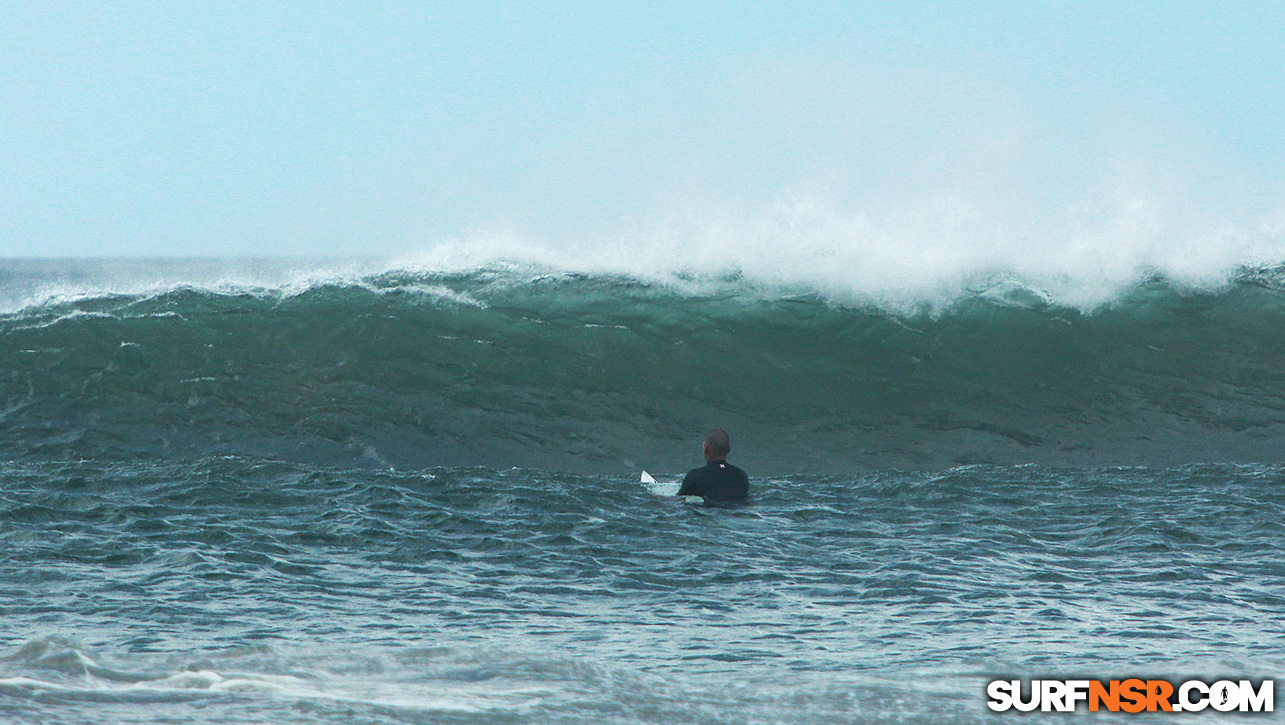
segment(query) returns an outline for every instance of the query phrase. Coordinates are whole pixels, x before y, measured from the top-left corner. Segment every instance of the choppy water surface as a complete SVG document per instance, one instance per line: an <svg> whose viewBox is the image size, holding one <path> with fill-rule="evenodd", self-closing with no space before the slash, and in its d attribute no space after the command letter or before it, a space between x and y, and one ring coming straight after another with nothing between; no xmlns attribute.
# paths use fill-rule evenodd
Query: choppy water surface
<svg viewBox="0 0 1285 725"><path fill-rule="evenodd" d="M937 473L876 472L859 476L759 479L754 505L738 510L707 509L655 500L630 477L554 474L528 469L441 468L398 473L223 457L183 463L11 463L0 467L1 707L13 722L723 723L969 722L987 719L983 683L994 676L1273 676L1285 665L1284 470L1270 466L1201 465L1170 469L1074 469L968 466Z"/></svg>

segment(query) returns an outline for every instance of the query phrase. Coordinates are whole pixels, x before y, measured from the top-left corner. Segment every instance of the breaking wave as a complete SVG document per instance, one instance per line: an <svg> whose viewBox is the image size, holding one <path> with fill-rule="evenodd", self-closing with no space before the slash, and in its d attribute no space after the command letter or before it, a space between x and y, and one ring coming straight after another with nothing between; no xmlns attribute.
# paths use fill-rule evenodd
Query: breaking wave
<svg viewBox="0 0 1285 725"><path fill-rule="evenodd" d="M68 266L47 263L63 276L7 273L11 311L0 317L0 439L11 459L183 456L229 453L376 466L487 465L597 471L684 466L702 430L719 425L733 432L738 458L764 472L825 472L867 467L931 468L961 463L1167 464L1194 461L1277 461L1285 457L1285 302L1280 269L1242 269L1226 284L1198 289L1161 277L1143 278L1104 305L1082 310L1012 276L977 278L952 302L899 309L731 275L645 280L618 274L577 274L510 264L447 273L413 269L353 270L328 277L282 265L255 284L204 280L145 285L68 284Z"/></svg>

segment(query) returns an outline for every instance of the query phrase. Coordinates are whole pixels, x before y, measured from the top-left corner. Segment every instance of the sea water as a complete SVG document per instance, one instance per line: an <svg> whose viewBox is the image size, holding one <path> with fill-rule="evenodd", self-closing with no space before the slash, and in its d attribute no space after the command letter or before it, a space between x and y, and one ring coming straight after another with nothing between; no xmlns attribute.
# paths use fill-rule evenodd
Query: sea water
<svg viewBox="0 0 1285 725"><path fill-rule="evenodd" d="M938 723L1082 718L1078 715L994 715L986 706L986 682L999 678L1275 678L1285 666L1285 305L1278 271L1250 268L1218 288L1188 289L1162 278L1141 279L1107 304L1085 310L1008 280L981 281L947 303L896 309L733 276L659 280L503 266L451 271L393 268L296 273L287 263L251 274L233 263L6 262L0 285L0 721L18 723ZM699 463L700 434L716 425L732 432L734 461L750 471L754 498L744 508L714 509L657 499L637 479L642 467L671 482Z"/></svg>

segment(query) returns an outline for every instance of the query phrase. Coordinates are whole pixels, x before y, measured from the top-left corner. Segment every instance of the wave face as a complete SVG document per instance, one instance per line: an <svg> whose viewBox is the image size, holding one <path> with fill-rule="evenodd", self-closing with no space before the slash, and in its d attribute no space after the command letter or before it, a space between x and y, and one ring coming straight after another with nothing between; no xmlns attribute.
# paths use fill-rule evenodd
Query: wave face
<svg viewBox="0 0 1285 725"><path fill-rule="evenodd" d="M832 298L807 289L768 288L737 276L642 281L624 275L548 273L500 266L456 272L374 271L322 279L278 276L254 285L198 282L60 287L27 267L20 275L10 266L2 282L9 311L0 317L0 438L11 459L112 459L243 454L310 462L381 466L482 465L601 471L643 467L677 471L692 464L701 432L716 425L731 430L738 460L762 473L851 471L855 468L935 468L961 463L1104 465L1285 460L1285 305L1279 271L1249 271L1219 288L1191 291L1159 279L1143 280L1105 306L1086 311L1058 304L1040 291L1005 278L976 284L950 305L894 310Z"/></svg>

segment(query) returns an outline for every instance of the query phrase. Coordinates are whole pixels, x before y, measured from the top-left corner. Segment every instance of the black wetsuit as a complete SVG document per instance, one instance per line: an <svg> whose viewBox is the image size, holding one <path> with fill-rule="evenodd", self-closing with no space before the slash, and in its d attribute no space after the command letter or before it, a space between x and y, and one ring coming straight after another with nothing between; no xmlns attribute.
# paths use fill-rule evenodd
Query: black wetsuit
<svg viewBox="0 0 1285 725"><path fill-rule="evenodd" d="M706 466L694 469L688 472L678 493L681 496L702 496L707 504L719 504L745 501L748 497L749 491L748 475L744 471L721 460L709 461Z"/></svg>

